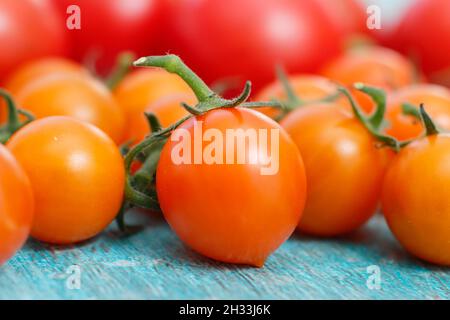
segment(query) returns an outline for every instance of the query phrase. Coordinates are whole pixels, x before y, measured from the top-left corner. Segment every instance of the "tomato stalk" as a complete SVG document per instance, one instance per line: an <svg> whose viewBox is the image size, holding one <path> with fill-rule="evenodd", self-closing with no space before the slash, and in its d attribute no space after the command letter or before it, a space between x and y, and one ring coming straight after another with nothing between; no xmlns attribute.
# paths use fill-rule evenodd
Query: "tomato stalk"
<svg viewBox="0 0 450 320"><path fill-rule="evenodd" d="M124 77L129 73L132 66L133 60L135 59L135 55L130 52L124 52L118 56L116 65L112 71L109 75L104 81L107 86L110 90L114 90Z"/></svg>
<svg viewBox="0 0 450 320"><path fill-rule="evenodd" d="M354 85L356 89L370 96L376 104L376 110L370 115L365 114L359 105L350 93L347 88L341 86L338 90L346 96L350 103L354 115L369 132L379 141L384 145L389 147L398 152L403 145L395 138L382 133L385 123L384 119L386 108L386 97L383 90L367 86L361 83L358 83Z"/></svg>
<svg viewBox="0 0 450 320"><path fill-rule="evenodd" d="M30 122L34 120L34 116L28 112L17 108L15 103L11 95L6 91L0 88L0 97L4 99L6 103L8 114L8 119L6 124L0 127L0 143L4 144L8 141L12 134ZM21 122L20 117L21 115L25 117L25 120Z"/></svg>
<svg viewBox="0 0 450 320"><path fill-rule="evenodd" d="M255 108L273 106L281 108L281 104L274 101L264 102L247 102L251 91L251 83L248 81L240 95L232 99L226 99L215 92L199 77L176 55L166 55L164 56L152 56L141 58L134 62L134 65L140 67L157 67L162 68L171 73L177 74L190 86L197 98L198 102L196 106L191 106L185 103L181 104L190 114L166 128L161 128L156 116L150 113L146 114L150 126L152 130L151 134L128 152L125 158L126 179L125 192L125 203L124 208L136 206L149 209L155 211L160 211L155 184L155 175L161 151L166 142L173 130L190 118L218 108L231 108L238 107ZM138 159L142 159L142 167L133 175L131 171L131 166ZM123 216L123 211L117 216L119 226L124 227Z"/></svg>
<svg viewBox="0 0 450 320"><path fill-rule="evenodd" d="M436 135L443 132L438 128L438 127L433 121L426 111L423 104L420 104L419 110L420 116L420 118L425 129L424 135L427 136Z"/></svg>
<svg viewBox="0 0 450 320"><path fill-rule="evenodd" d="M285 71L282 66L277 66L276 71L277 77L281 84L285 92L287 97L286 101L281 101L282 105L281 112L274 120L278 121L282 120L287 114L296 109L307 105L319 103L326 103L334 101L341 95L339 91L333 94L325 96L323 98L305 101L297 94L291 84Z"/></svg>

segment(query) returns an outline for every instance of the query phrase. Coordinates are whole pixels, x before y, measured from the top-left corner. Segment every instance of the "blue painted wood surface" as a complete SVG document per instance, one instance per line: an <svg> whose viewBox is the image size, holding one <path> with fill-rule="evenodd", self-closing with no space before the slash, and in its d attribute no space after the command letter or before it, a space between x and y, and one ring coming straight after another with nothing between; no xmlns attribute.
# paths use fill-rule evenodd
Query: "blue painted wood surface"
<svg viewBox="0 0 450 320"><path fill-rule="evenodd" d="M384 299L450 299L450 269L432 266L411 257L401 248L389 232L381 216L377 216L366 226L351 236L337 240L324 240L295 235L270 257L262 269L222 264L201 257L183 246L161 217L133 213L131 219L133 224L144 226L142 230L125 237L118 232L114 224L100 236L84 244L68 248L53 247L30 240L25 248L0 269L0 299L224 299L361 299L365 298ZM380 268L381 281L379 290L369 288L366 284L368 277L367 266L375 265ZM67 285L71 265L79 265L81 272L80 289L71 289Z"/></svg>

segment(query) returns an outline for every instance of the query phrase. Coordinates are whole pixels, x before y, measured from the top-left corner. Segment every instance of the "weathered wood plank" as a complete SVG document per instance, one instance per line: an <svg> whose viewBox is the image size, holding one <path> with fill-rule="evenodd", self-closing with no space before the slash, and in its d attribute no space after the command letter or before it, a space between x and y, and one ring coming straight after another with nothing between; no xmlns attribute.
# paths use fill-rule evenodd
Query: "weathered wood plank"
<svg viewBox="0 0 450 320"><path fill-rule="evenodd" d="M31 240L7 265L0 268L0 299L128 299L335 299L361 299L366 298L450 299L450 274L449 269L432 266L412 258L402 250L389 232L382 218L377 216L365 227L351 236L342 239L328 240L316 239L295 235L270 257L263 269L222 264L201 257L183 246L160 217L133 214L133 224L141 224L145 227L135 234L127 237L120 236L114 225L99 237L82 245L69 248L54 248ZM79 265L81 272L81 287L78 291L67 288L67 270L73 265ZM381 272L381 290L370 290L366 284L369 274L366 268L371 265L377 265Z"/></svg>

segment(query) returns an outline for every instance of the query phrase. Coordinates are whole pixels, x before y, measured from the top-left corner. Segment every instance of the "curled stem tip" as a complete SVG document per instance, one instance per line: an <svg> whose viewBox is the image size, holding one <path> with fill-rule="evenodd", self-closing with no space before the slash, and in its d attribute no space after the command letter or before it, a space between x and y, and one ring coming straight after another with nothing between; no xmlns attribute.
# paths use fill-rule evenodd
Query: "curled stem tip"
<svg viewBox="0 0 450 320"><path fill-rule="evenodd" d="M425 135L427 136L439 134L441 132L437 126L428 114L425 109L423 103L421 103L419 107L420 116L424 127L425 129Z"/></svg>

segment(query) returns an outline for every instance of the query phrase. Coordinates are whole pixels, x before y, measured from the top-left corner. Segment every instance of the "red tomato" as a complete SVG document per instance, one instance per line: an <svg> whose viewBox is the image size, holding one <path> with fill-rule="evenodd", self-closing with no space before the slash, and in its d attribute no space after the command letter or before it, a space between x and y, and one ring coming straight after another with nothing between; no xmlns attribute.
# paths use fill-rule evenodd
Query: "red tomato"
<svg viewBox="0 0 450 320"><path fill-rule="evenodd" d="M391 41L395 48L416 59L421 68L428 74L431 79L450 86L450 61L448 57L450 56L450 24L448 23L450 12L450 2L446 0L417 0L405 15L393 35Z"/></svg>
<svg viewBox="0 0 450 320"><path fill-rule="evenodd" d="M429 262L450 266L450 164L450 134L440 134L425 137L408 145L398 154L390 165L384 183L382 199L382 209L391 230L403 246L412 254Z"/></svg>
<svg viewBox="0 0 450 320"><path fill-rule="evenodd" d="M123 112L108 89L99 81L93 78L79 74L57 74L44 77L33 81L16 93L17 102L23 108L34 114L37 118L41 118L58 115L70 116L83 121L93 124L105 132L117 143L122 143L125 127L125 121Z"/></svg>
<svg viewBox="0 0 450 320"><path fill-rule="evenodd" d="M321 73L326 77L350 87L357 82L361 82L373 86L379 87L388 91L400 88L415 83L417 76L413 64L400 54L392 50L381 47L365 47L363 48L356 48L348 51L325 66ZM368 112L372 111L374 106L373 101L366 95L356 90L351 91L363 109Z"/></svg>
<svg viewBox="0 0 450 320"><path fill-rule="evenodd" d="M20 64L29 60L51 55L65 54L66 48L66 44L64 32L65 24L60 18L50 2L46 0L37 1L29 0L0 0L0 43L2 43L2 47L0 51L0 79L1 79Z"/></svg>
<svg viewBox="0 0 450 320"><path fill-rule="evenodd" d="M156 185L158 197L163 213L171 227L184 242L196 251L211 258L225 262L262 266L267 257L287 239L295 229L301 216L306 194L305 174L301 157L296 147L288 136L277 123L255 111L242 108L217 109L187 120L176 130L163 148L157 169ZM226 151L219 157L225 164L207 164L204 160L198 164L194 164L191 156L190 163L175 163L172 153L178 148L178 142L172 140L177 130L186 130L190 137L188 141L192 146L200 140L194 133L200 126L204 133L211 129L222 136L225 145L231 142L233 138L226 139L226 131L235 129L248 130L265 130L270 138L272 130L279 132L279 145L275 150L279 151L278 170L271 175L262 175L260 169L268 166L260 155L268 155L266 148L262 147L263 143L253 144L248 143L240 150L245 151L248 158L257 159L256 164L238 164L235 153L232 165L225 163ZM204 154L210 143L199 145ZM275 140L271 139L266 144L271 149Z"/></svg>
<svg viewBox="0 0 450 320"><path fill-rule="evenodd" d="M20 90L31 82L45 76L57 74L82 74L87 75L88 71L79 64L67 59L58 57L50 57L48 58L37 59L20 65L5 81L5 88L13 94L19 92Z"/></svg>
<svg viewBox="0 0 450 320"><path fill-rule="evenodd" d="M290 135L298 147L303 157L306 171L308 192L306 204L303 216L299 225L300 230L310 234L321 236L334 236L343 234L354 230L367 221L375 212L379 199L383 177L390 153L385 149L377 148L375 138L363 127L361 123L336 104L324 104L299 108L291 112L281 121L281 125Z"/></svg>
<svg viewBox="0 0 450 320"><path fill-rule="evenodd" d="M33 194L30 182L24 171L6 148L0 144L0 265L7 261L23 244L28 237L32 222L34 206Z"/></svg>
<svg viewBox="0 0 450 320"><path fill-rule="evenodd" d="M181 56L186 63L208 83L228 77L238 77L242 80L251 80L256 90L273 79L275 65L281 63L291 72L310 72L316 70L322 63L340 52L342 41L341 36L324 12L315 2L308 0L227 0L183 0L171 2L169 9L167 40L167 49Z"/></svg>
<svg viewBox="0 0 450 320"><path fill-rule="evenodd" d="M122 80L114 91L115 97L125 114L127 126L123 141L130 141L139 142L149 131L148 124L144 115L144 111L154 111L152 105L158 101L167 97L181 94L186 97L186 102L190 102L195 101L195 96L189 86L178 76L161 69L140 69L129 74ZM182 108L172 101L169 106L157 106L158 111L156 115L161 117L162 125L166 126L178 120L178 116L186 114Z"/></svg>
<svg viewBox="0 0 450 320"><path fill-rule="evenodd" d="M81 15L81 30L66 30L72 44L72 57L79 61L94 63L98 72L102 74L107 73L116 61L117 55L124 51L131 51L138 55L147 55L153 52L155 47L158 43L156 37L160 31L159 26L159 14L160 0L77 0L54 0L64 17L70 17L66 12L68 5L76 5L80 7Z"/></svg>
<svg viewBox="0 0 450 320"><path fill-rule="evenodd" d="M444 129L450 130L450 92L447 88L429 84L421 84L403 88L394 93L389 99L387 113L387 117L389 121L389 126L386 130L386 133L402 141L419 137L423 131L423 127L419 119L414 116L403 114L402 104L406 102L418 107L422 102L437 125Z"/></svg>
<svg viewBox="0 0 450 320"><path fill-rule="evenodd" d="M101 232L114 218L119 211L122 203L125 179L125 175L122 156L113 141L102 131L91 125L72 118L59 116L36 120L15 133L8 142L7 146L22 166L30 179L35 199L35 218L32 228L31 235L39 240L56 244L68 244L82 241L90 238Z"/></svg>
<svg viewBox="0 0 450 320"><path fill-rule="evenodd" d="M359 1L351 0L341 0L337 1L321 0L312 0L319 4L337 29L343 34L348 37L357 34L365 34L369 32L366 23L368 17L363 6Z"/></svg>

